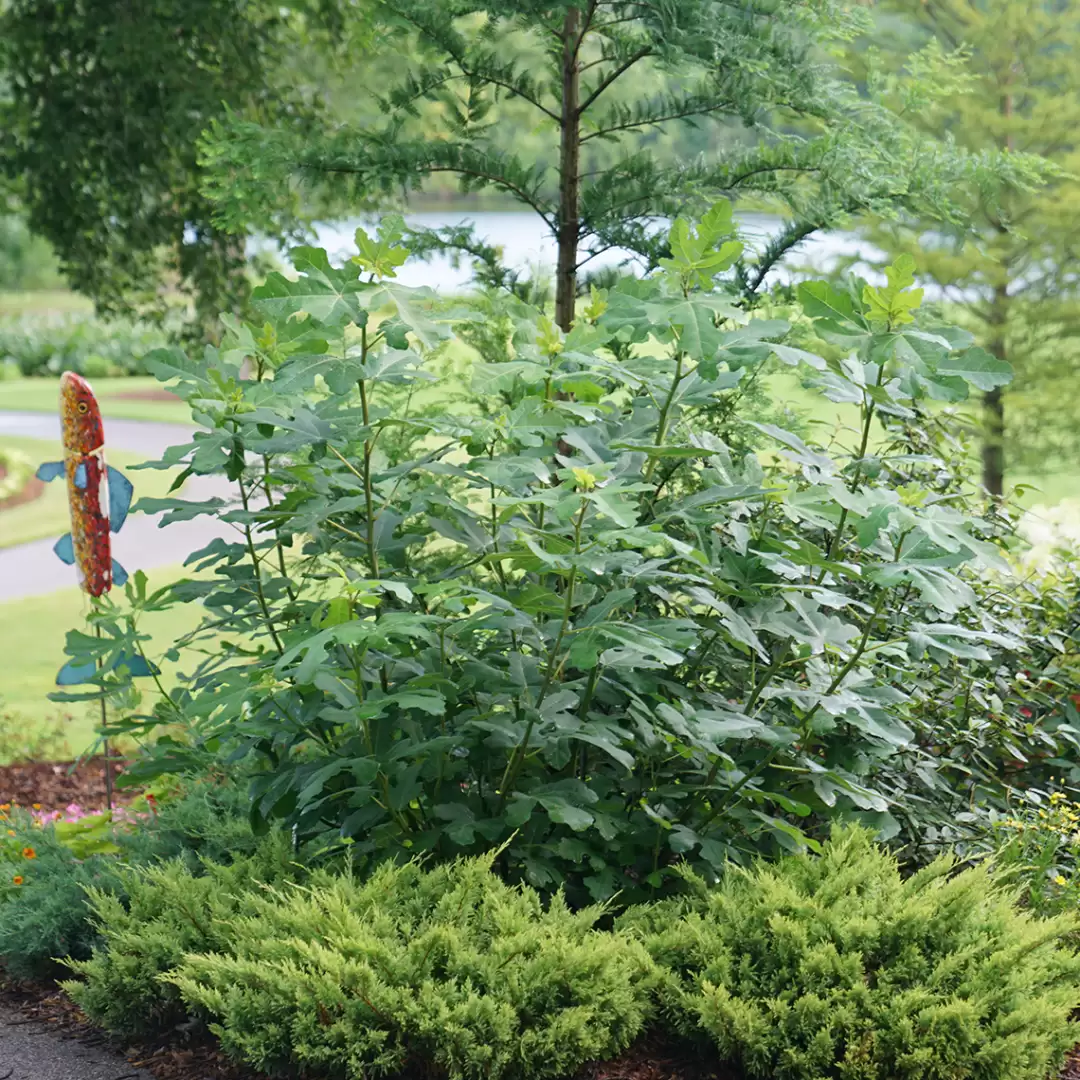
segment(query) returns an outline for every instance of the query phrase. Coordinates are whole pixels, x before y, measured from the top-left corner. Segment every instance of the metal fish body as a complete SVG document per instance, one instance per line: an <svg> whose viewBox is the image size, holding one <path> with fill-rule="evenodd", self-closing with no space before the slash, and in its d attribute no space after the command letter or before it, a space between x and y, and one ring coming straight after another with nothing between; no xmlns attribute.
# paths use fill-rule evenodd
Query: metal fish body
<svg viewBox="0 0 1080 1080"><path fill-rule="evenodd" d="M99 406L88 382L76 373L67 372L61 377L60 408L64 461L41 465L37 474L40 479L50 481L62 475L66 478L72 532L61 538L53 549L61 560L76 567L81 587L91 596L97 597L110 590L113 584L124 584L127 574L112 558L110 532L118 532L126 518L132 495L132 485L123 475L105 464L104 431Z"/></svg>

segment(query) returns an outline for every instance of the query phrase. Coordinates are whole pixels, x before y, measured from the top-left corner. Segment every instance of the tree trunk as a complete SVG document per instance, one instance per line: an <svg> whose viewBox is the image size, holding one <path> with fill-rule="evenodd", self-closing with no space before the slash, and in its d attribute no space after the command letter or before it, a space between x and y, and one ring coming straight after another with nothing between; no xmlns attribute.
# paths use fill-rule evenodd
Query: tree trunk
<svg viewBox="0 0 1080 1080"><path fill-rule="evenodd" d="M1003 445L1004 423L1004 404L1001 387L983 393L983 406L982 484L988 495L994 498L999 498L1003 495L1004 481L1004 449Z"/></svg>
<svg viewBox="0 0 1080 1080"><path fill-rule="evenodd" d="M999 386L985 393L983 399L983 420L982 479L983 487L991 497L999 498L1003 495L1005 463L1004 444L1004 425L1005 421L1003 391ZM992 355L999 360L1008 361L1006 334L1009 297L1007 291L1007 285L1004 281L995 285L991 316L991 331L987 346Z"/></svg>
<svg viewBox="0 0 1080 1080"><path fill-rule="evenodd" d="M984 393L983 405L982 484L990 498L1001 498L1004 491L1005 456L1004 447L1004 402L1002 388L998 387ZM990 336L986 346L994 357L1007 362L1007 347L1006 334L1009 298L1007 290L1008 282L1007 277L995 284L990 316ZM1000 101L1000 113L1007 121L1013 116L1013 95L1007 88ZM1007 150L1013 150L1012 131L1006 131L1004 144ZM999 233L1005 233L1004 225L998 224Z"/></svg>
<svg viewBox="0 0 1080 1080"><path fill-rule="evenodd" d="M556 322L565 331L569 331L574 320L576 296L578 247L580 236L579 205L580 181L580 76L579 57L581 14L577 8L570 8L566 13L563 29L562 101L560 162L560 192L557 241L558 249L556 292Z"/></svg>

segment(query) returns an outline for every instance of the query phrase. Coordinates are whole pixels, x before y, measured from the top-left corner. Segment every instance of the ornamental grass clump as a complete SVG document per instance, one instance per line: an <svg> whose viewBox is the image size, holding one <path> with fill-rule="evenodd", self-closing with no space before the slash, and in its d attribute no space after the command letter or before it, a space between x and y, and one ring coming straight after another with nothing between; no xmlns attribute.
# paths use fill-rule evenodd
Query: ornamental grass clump
<svg viewBox="0 0 1080 1080"><path fill-rule="evenodd" d="M600 907L572 914L559 894L545 907L535 890L507 885L492 873L490 855L425 870L416 863L381 866L362 884L348 877L321 877L310 886L251 891L214 952L190 953L168 979L193 1009L209 1014L225 1051L263 1071L298 1071L350 1080L396 1074L408 1063L421 1063L454 1080L571 1076L584 1062L617 1054L642 1031L649 1009L648 987L654 968L641 945L625 936L594 930Z"/></svg>
<svg viewBox="0 0 1080 1080"><path fill-rule="evenodd" d="M958 872L955 862L944 857L904 881L893 858L873 844L867 831L836 831L820 857L801 855L728 873L715 889L693 879L694 895L628 911L618 925L639 934L662 971L658 992L663 1009L684 1035L708 1038L721 1057L741 1065L748 1077L789 1080L1043 1080L1057 1069L1080 1033L1069 1017L1080 1001L1080 958L1062 942L1077 926L1070 916L1044 921L1017 910L985 866Z"/></svg>

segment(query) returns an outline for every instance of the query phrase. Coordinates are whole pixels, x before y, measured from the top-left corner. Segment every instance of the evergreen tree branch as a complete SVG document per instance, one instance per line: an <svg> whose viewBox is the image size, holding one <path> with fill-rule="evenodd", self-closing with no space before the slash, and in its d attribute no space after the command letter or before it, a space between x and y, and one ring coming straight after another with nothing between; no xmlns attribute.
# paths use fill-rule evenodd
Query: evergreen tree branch
<svg viewBox="0 0 1080 1080"><path fill-rule="evenodd" d="M640 61L653 54L653 50L649 45L638 50L626 59L604 77L593 91L589 94L579 106L577 111L579 116L584 115L595 101L615 82Z"/></svg>

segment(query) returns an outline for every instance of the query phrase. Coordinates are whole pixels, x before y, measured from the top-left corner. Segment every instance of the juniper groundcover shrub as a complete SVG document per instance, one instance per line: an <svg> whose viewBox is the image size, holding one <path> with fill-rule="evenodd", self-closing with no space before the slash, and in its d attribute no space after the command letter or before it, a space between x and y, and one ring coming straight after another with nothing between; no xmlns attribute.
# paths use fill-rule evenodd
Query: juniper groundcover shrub
<svg viewBox="0 0 1080 1080"><path fill-rule="evenodd" d="M0 855L3 886L0 890L0 969L16 979L39 979L57 975L62 958L89 959L97 937L86 889L92 888L96 895L125 899L128 878L123 872L124 866L151 865L161 860L180 859L191 872L201 874L205 860L224 864L251 854L260 842L250 829L243 786L215 777L187 777L173 797L161 799L155 812L145 808L140 820L101 830L97 849L84 854L77 842L78 855L51 824L40 828L27 813L14 812L3 824L16 834ZM32 860L20 856L23 849L33 850Z"/></svg>
<svg viewBox="0 0 1080 1080"><path fill-rule="evenodd" d="M1013 893L996 884L987 865L961 871L945 856L903 880L893 857L875 845L867 831L837 830L820 857L799 855L744 870L733 868L714 889L691 876L692 895L630 910L617 925L641 937L661 972L657 995L665 1017L687 1036L705 1034L722 1058L737 1061L751 1078L782 1080L1043 1080L1056 1071L1080 1035L1080 1026L1069 1018L1080 1001L1080 957L1065 943L1077 930L1076 914L1043 921L1015 909Z"/></svg>
<svg viewBox="0 0 1080 1080"><path fill-rule="evenodd" d="M365 880L320 869L290 884L274 840L258 859L197 877L179 863L127 873L129 902L94 896L101 937L91 961L79 964L68 990L96 1022L126 1035L170 1028L187 1014L209 1021L229 1054L268 1073L357 1080L420 1068L457 1078L569 1078L586 1061L612 1057L652 1026L691 1044L704 1059L773 1080L1046 1080L1079 1035L1069 1015L1080 1000L1080 959L1064 939L1076 933L1075 916L1042 921L1018 912L985 867L963 870L942 859L906 880L866 829L836 830L819 855L792 856L728 873L716 887L685 870L683 896L642 905L598 926L599 907L572 914L558 893L546 906L535 889L509 885L492 872L493 855L435 865L385 863Z"/></svg>

